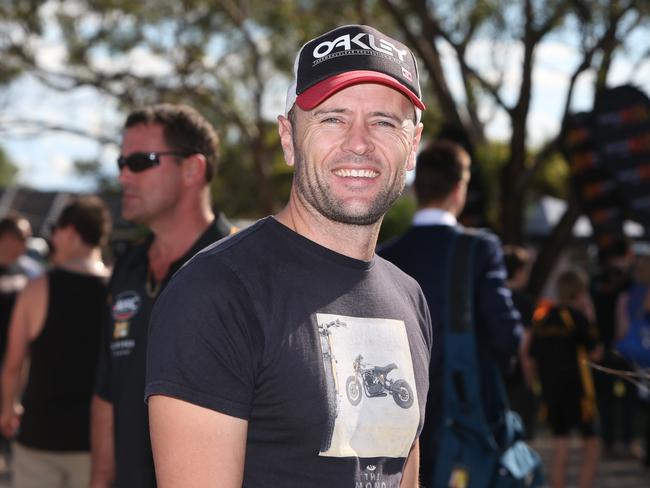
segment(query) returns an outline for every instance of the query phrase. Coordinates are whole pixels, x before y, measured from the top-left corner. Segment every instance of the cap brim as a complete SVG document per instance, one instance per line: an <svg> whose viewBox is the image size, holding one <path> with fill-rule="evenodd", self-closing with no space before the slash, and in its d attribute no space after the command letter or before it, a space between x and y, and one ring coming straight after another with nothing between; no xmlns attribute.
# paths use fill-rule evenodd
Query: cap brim
<svg viewBox="0 0 650 488"><path fill-rule="evenodd" d="M318 83L304 91L296 97L296 103L302 110L311 110L338 91L350 86L363 83L376 83L388 86L400 92L409 98L414 105L421 110L425 110L425 106L415 93L392 77L383 73L375 71L348 71L330 77Z"/></svg>

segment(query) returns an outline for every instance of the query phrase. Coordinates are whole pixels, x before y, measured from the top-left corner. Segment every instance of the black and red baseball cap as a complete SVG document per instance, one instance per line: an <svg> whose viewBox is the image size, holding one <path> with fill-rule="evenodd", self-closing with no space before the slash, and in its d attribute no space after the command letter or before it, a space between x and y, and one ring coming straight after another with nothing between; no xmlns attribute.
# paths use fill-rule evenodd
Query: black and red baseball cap
<svg viewBox="0 0 650 488"><path fill-rule="evenodd" d="M294 79L287 92L285 114L296 104L303 110L311 110L333 94L349 86L362 83L376 83L386 85L400 92L409 98L417 109L424 110L425 106L422 100L416 59L408 47L371 27L363 25L346 25L330 31L306 43L299 52L294 63Z"/></svg>

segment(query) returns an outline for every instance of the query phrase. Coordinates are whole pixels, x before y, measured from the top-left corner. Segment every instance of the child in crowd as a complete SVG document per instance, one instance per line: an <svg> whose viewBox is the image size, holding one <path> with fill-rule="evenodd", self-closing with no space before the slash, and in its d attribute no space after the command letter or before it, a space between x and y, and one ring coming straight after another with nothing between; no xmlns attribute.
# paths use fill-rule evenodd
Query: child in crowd
<svg viewBox="0 0 650 488"><path fill-rule="evenodd" d="M597 434L597 413L593 381L588 362L598 360L603 348L598 343L597 330L593 320L593 307L588 294L588 279L584 272L577 270L567 270L560 274L556 282L557 304L547 309L546 313L535 317L530 350L542 388L542 396L548 411L548 420L554 436L554 455L550 475L552 488L565 487L570 431L578 428L583 438L583 458L579 476L579 488L592 487L600 451L600 440Z"/></svg>

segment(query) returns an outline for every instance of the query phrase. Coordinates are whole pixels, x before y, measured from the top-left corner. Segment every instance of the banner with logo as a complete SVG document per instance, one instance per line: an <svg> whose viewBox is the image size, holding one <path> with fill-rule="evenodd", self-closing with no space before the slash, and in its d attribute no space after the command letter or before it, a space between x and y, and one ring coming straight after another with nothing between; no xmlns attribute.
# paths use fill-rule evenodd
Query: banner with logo
<svg viewBox="0 0 650 488"><path fill-rule="evenodd" d="M563 132L562 150L569 164L571 175L571 182L583 210L591 222L594 238L599 250L599 254L607 253L607 249L623 237L623 201L619 193L615 178L601 157L593 126L593 115L589 113L576 113L567 118Z"/></svg>
<svg viewBox="0 0 650 488"><path fill-rule="evenodd" d="M614 177L625 205L629 218L641 224L647 234L650 227L650 99L642 92L634 87L627 85L604 91L596 100L593 117L594 134L596 138L599 153L602 160Z"/></svg>

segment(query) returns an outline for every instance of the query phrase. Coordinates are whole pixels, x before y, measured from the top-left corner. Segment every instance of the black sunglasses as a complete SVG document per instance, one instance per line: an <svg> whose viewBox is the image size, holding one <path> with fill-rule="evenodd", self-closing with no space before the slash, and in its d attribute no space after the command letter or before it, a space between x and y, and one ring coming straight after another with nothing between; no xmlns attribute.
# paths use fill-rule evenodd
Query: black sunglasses
<svg viewBox="0 0 650 488"><path fill-rule="evenodd" d="M136 173L144 171L160 164L160 157L165 155L184 156L184 157L193 154L188 152L170 151L163 152L139 152L133 153L127 156L120 156L117 160L118 167L120 171L126 167L132 172Z"/></svg>

